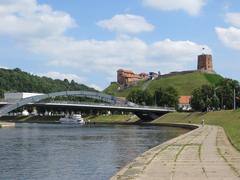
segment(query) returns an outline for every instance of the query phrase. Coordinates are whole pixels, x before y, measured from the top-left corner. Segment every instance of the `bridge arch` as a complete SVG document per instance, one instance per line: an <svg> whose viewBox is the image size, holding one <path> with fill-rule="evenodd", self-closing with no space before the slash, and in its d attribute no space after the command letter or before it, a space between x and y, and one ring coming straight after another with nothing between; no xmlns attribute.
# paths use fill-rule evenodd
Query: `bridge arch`
<svg viewBox="0 0 240 180"><path fill-rule="evenodd" d="M28 104L31 103L36 103L42 100L53 97L64 96L71 96L86 97L88 98L100 100L108 103L114 105L127 105L132 106L135 104L113 96L98 92L84 91L63 91L61 92L55 92L47 94L39 95L26 98L20 100L12 104L4 106L1 108L0 109L0 116L6 115L8 113L18 108Z"/></svg>

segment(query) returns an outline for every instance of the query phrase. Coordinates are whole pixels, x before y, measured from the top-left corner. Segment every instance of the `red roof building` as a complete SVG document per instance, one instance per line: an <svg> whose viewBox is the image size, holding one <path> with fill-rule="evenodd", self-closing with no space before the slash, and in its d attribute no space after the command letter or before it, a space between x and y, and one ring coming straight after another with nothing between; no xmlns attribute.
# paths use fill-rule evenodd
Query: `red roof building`
<svg viewBox="0 0 240 180"><path fill-rule="evenodd" d="M146 80L148 77L149 76L145 73L136 74L132 71L128 70L120 69L117 72L117 82L121 85L127 86L135 83L140 80Z"/></svg>
<svg viewBox="0 0 240 180"><path fill-rule="evenodd" d="M179 108L180 109L188 111L192 109L190 104L191 96L180 96L179 99L179 106L178 104Z"/></svg>

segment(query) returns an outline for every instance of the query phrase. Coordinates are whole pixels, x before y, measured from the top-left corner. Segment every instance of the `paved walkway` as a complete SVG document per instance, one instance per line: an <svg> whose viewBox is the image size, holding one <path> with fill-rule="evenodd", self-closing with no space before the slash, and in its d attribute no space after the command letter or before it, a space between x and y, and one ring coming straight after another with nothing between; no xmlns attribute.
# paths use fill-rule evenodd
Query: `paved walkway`
<svg viewBox="0 0 240 180"><path fill-rule="evenodd" d="M229 142L222 128L215 126L204 126L162 144L146 152L139 157L120 171L115 176L110 179L115 180L123 180L127 179L146 180L240 180L240 153L233 148Z"/></svg>

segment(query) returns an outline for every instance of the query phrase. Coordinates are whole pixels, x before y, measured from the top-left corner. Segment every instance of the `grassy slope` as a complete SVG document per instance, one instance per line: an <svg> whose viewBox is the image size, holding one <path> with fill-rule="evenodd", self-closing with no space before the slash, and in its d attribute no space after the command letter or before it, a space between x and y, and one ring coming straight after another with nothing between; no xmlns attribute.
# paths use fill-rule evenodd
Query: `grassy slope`
<svg viewBox="0 0 240 180"><path fill-rule="evenodd" d="M153 93L157 88L161 87L172 86L178 90L180 96L181 95L191 95L192 91L197 88L205 84L216 84L223 78L219 75L215 74L209 74L197 72L193 72L195 73L183 74L177 75L169 77L165 77L151 81L146 89ZM137 88L142 89L143 83L144 82L140 82L137 86L128 88L124 90L121 91L117 91L117 84L111 84L104 92L112 94L118 96L127 96L130 91Z"/></svg>
<svg viewBox="0 0 240 180"><path fill-rule="evenodd" d="M204 119L206 123L207 124L214 125L218 125L223 127L227 135L234 146L240 151L240 110L234 111L228 110L230 111L222 111L203 113L198 112L192 113L170 113L154 121L154 122L159 123L189 123L191 120L191 123L201 124L202 119Z"/></svg>
<svg viewBox="0 0 240 180"><path fill-rule="evenodd" d="M125 122L134 122L138 120L139 119L135 116L131 115L110 115L106 116L100 115L102 116L90 116L85 118L86 120L90 120L92 122L102 122L109 123L107 122L111 123L118 122L118 123Z"/></svg>
<svg viewBox="0 0 240 180"><path fill-rule="evenodd" d="M114 92L118 91L119 86L118 85L116 82L112 82L103 92L107 94L114 95L113 91Z"/></svg>
<svg viewBox="0 0 240 180"><path fill-rule="evenodd" d="M177 90L180 95L191 95L192 91L197 88L200 87L205 84L214 84L218 82L222 78L218 75L214 74L206 74L198 72L194 72L194 73L179 75L158 79L154 81L152 81L148 87L151 90L149 91L153 91L155 90L159 87L173 86Z"/></svg>

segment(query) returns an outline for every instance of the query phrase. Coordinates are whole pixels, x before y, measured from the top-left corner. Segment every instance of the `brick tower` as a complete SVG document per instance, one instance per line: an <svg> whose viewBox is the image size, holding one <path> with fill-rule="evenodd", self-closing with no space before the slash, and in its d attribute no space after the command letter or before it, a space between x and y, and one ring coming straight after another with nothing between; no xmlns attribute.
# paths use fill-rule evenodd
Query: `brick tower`
<svg viewBox="0 0 240 180"><path fill-rule="evenodd" d="M212 56L213 55L203 54L201 55L199 55L198 58L198 65L197 69L200 71L214 72L213 71Z"/></svg>

